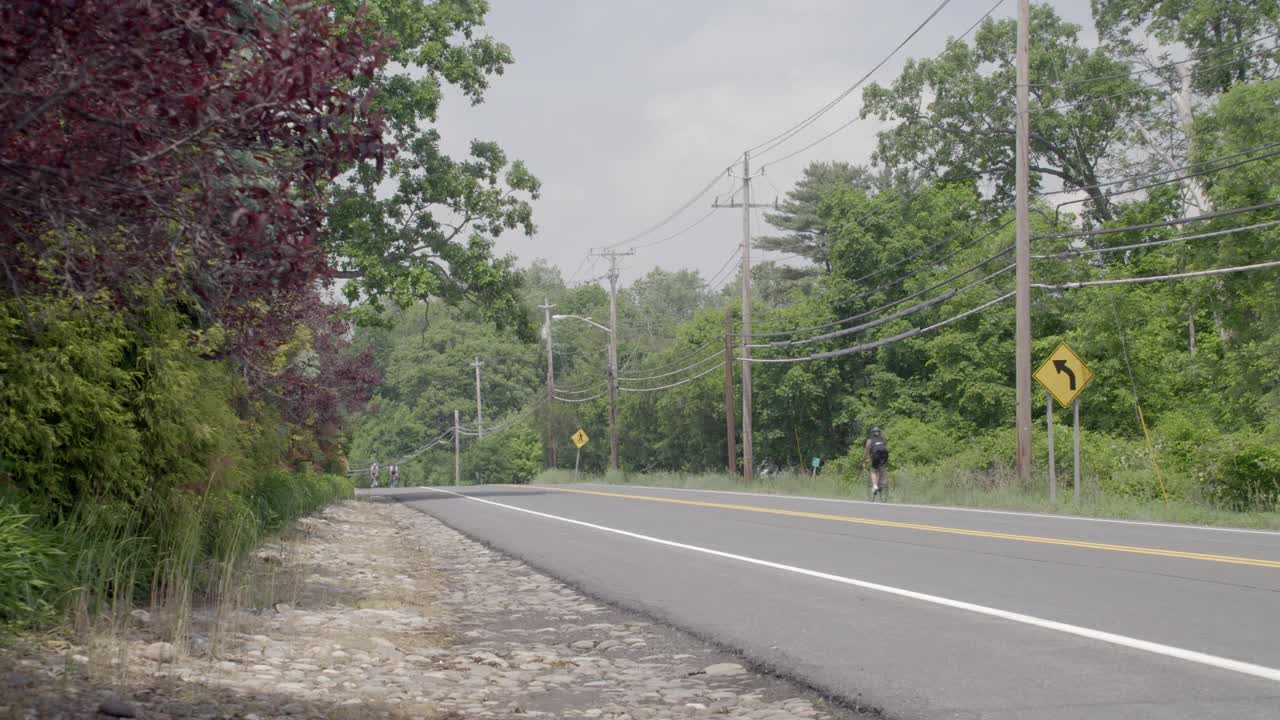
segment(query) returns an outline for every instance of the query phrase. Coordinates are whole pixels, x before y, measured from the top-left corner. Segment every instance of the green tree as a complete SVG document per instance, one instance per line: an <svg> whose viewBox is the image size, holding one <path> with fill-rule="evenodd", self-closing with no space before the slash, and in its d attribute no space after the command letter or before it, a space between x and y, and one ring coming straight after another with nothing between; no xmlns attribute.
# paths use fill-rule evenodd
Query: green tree
<svg viewBox="0 0 1280 720"><path fill-rule="evenodd" d="M814 161L805 168L802 176L787 193L777 212L764 214L767 223L786 234L758 236L754 239L755 248L803 257L823 272L831 271L830 252L825 224L818 211L819 203L828 192L844 187L855 187L868 192L889 187L892 183L888 173L875 174L865 166L838 161L832 162ZM783 271L792 278L813 273L811 269L787 269Z"/></svg>
<svg viewBox="0 0 1280 720"><path fill-rule="evenodd" d="M864 90L862 116L897 123L880 134L875 160L894 168L909 168L918 175L952 181L980 176L991 180L997 203L1011 203L1014 188L1015 114L1015 20L987 20L977 31L973 45L954 41L936 58L909 61L892 86L870 85ZM1151 93L1129 74L1129 64L1112 56L1105 48L1089 49L1079 44L1079 27L1061 20L1049 5L1034 5L1031 20L1031 113L1030 161L1033 174L1052 176L1069 188L1080 188L1089 194L1091 213L1101 221L1114 217L1106 192L1096 186L1111 156L1122 149L1132 129L1132 119L1148 111Z"/></svg>
<svg viewBox="0 0 1280 720"><path fill-rule="evenodd" d="M1136 30L1143 30L1165 44L1180 44L1190 49L1200 68L1194 78L1196 89L1205 94L1224 92L1234 84L1269 77L1280 61L1275 51L1276 41L1262 42L1280 30L1280 3L1275 0L1092 0L1092 11L1100 36L1111 41L1124 40Z"/></svg>
<svg viewBox="0 0 1280 720"><path fill-rule="evenodd" d="M339 16L367 12L396 43L389 60L373 81L375 108L383 114L398 155L385 170L374 163L361 163L333 188L326 239L338 276L348 281L343 290L350 301L364 301L363 319L375 319L389 300L404 308L433 297L453 306L471 301L489 320L518 328L528 337L527 322L518 298L519 278L512 258L495 255L494 238L512 229L534 234L531 201L539 197L540 183L520 161L511 162L494 142L472 141L468 158L456 161L441 150L439 133L434 127L447 84L454 87L473 104L480 103L491 79L513 61L509 47L480 32L489 4L480 0L440 0L428 3L415 0L337 1Z"/></svg>

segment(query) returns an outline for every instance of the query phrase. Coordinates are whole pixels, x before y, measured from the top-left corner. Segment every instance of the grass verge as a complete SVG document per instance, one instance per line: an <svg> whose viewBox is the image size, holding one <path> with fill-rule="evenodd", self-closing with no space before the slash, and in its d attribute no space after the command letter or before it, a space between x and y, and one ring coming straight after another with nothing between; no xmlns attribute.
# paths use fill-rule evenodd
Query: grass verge
<svg viewBox="0 0 1280 720"><path fill-rule="evenodd" d="M890 472L890 502L1045 513L1132 520L1244 528L1280 530L1280 512L1236 512L1189 499L1151 500L1107 495L1085 480L1080 503L1073 502L1070 477L1058 477L1058 500L1048 500L1047 479L1027 484L1018 483L1010 473L995 471L986 473L968 472L943 474L932 468L905 468ZM638 473L609 473L605 475L581 474L578 483L587 483L726 491L742 491L769 494L863 500L868 497L864 479L857 482L836 473L817 474L781 473L755 478L749 485L725 473L690 473L668 472ZM535 483L574 484L573 471L549 470L538 476Z"/></svg>

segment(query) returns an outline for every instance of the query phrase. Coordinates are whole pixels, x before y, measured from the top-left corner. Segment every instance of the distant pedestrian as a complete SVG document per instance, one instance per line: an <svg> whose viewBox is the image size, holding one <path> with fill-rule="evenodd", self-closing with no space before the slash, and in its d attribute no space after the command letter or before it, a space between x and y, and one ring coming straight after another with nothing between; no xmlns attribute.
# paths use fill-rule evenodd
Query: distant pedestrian
<svg viewBox="0 0 1280 720"><path fill-rule="evenodd" d="M391 488L399 488L399 474L398 465L393 464L389 466L390 484Z"/></svg>
<svg viewBox="0 0 1280 720"><path fill-rule="evenodd" d="M370 487L375 488L379 487L380 471L380 466L375 460L371 465L369 472L371 480Z"/></svg>
<svg viewBox="0 0 1280 720"><path fill-rule="evenodd" d="M887 466L889 458L889 451L887 443L879 427L872 427L864 446L863 469L870 465L870 480L871 498L874 502L877 498L883 500L887 495Z"/></svg>

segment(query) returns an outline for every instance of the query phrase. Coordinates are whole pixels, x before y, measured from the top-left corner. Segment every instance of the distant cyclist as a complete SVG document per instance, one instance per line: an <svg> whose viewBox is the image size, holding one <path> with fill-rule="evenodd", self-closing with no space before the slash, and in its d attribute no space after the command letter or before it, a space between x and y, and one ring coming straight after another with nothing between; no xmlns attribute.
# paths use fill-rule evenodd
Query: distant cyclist
<svg viewBox="0 0 1280 720"><path fill-rule="evenodd" d="M393 464L389 466L390 482L390 487L395 488L399 488L399 474L398 465Z"/></svg>
<svg viewBox="0 0 1280 720"><path fill-rule="evenodd" d="M371 482L370 487L375 488L379 487L380 471L380 466L376 461L372 463L369 471L370 473Z"/></svg>
<svg viewBox="0 0 1280 720"><path fill-rule="evenodd" d="M877 498L884 500L887 495L887 466L889 458L889 450L885 439L879 427L872 427L864 446L863 469L870 465L870 478L871 498L874 502Z"/></svg>

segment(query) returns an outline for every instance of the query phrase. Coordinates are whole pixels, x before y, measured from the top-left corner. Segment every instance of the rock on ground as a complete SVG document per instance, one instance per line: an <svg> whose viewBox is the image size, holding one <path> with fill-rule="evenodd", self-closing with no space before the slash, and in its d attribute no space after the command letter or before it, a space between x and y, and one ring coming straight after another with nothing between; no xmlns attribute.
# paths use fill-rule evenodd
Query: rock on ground
<svg viewBox="0 0 1280 720"><path fill-rule="evenodd" d="M677 718L745 718L749 720L848 717L852 715L785 681L748 670L739 660L675 630L605 606L406 507L386 502L347 502L300 521L290 533L254 553L254 567L242 577L247 604L200 607L191 615L187 637L160 637L166 612L160 608L79 643L30 644L15 658L0 661L0 718L134 717L145 718L326 718L370 720L382 718L599 718L605 720L653 720Z"/></svg>

